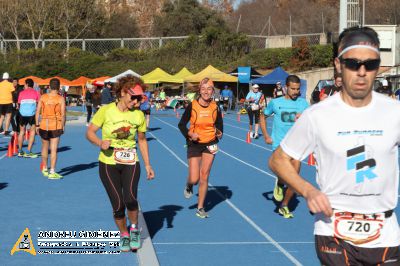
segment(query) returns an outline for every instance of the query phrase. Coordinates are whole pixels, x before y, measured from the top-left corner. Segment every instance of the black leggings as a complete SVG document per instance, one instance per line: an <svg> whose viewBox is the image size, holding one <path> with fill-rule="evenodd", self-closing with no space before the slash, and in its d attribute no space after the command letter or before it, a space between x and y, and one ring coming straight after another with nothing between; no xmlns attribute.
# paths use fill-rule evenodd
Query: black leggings
<svg viewBox="0 0 400 266"><path fill-rule="evenodd" d="M140 175L140 165L137 161L135 165L125 165L119 164L115 165L111 165L99 162L99 170L100 178L105 188L110 200L113 210L113 214L115 219L121 219L125 217L125 207L130 211L138 210L137 192Z"/></svg>
<svg viewBox="0 0 400 266"><path fill-rule="evenodd" d="M249 118L249 124L252 125L253 125L253 117L255 121L255 124L258 124L259 123L260 111L261 110L254 110L254 112L251 108L247 108L247 110Z"/></svg>

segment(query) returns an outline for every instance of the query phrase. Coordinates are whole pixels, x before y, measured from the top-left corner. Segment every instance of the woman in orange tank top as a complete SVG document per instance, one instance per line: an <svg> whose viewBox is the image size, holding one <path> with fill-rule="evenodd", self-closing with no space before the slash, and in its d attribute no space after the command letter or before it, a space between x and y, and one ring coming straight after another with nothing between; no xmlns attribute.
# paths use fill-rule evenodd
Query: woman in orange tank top
<svg viewBox="0 0 400 266"><path fill-rule="evenodd" d="M221 112L218 106L212 99L214 92L214 84L209 78L205 78L199 83L200 93L200 97L188 105L180 121L178 126L181 132L186 139L187 147L187 154L189 169L189 173L184 193L185 198L190 198L193 194L193 186L199 183L198 198L198 203L196 215L201 218L207 218L208 215L204 208L204 203L208 188L208 179L215 155L218 151L217 144L223 133L223 122ZM186 127L189 122L190 124L189 128Z"/></svg>
<svg viewBox="0 0 400 266"><path fill-rule="evenodd" d="M37 109L35 117L37 134L41 135L42 141L42 149L41 153L42 157L42 174L50 179L62 179L61 175L55 172L55 167L57 159L57 150L60 136L64 133L65 125L65 111L66 107L64 97L60 96L58 93L60 86L60 81L56 78L50 79L50 92L41 96ZM51 156L50 161L50 170L48 170L48 151L50 145ZM39 124L39 118L41 114L41 119Z"/></svg>

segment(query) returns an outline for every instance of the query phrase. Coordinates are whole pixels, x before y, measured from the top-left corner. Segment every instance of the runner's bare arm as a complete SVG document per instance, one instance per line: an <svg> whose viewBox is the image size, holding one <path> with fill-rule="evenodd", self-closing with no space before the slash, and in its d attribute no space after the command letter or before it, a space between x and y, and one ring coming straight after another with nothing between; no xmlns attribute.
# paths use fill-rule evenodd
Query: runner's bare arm
<svg viewBox="0 0 400 266"><path fill-rule="evenodd" d="M331 205L326 195L316 188L311 184L301 177L293 166L291 162L292 158L281 149L279 146L278 148L272 155L269 162L269 165L272 171L284 181L298 193L304 197L307 201L308 206L311 212L316 213L322 212L329 217L333 214Z"/></svg>
<svg viewBox="0 0 400 266"><path fill-rule="evenodd" d="M267 123L266 119L267 117L261 110L260 115L260 120L259 122L262 133L264 137L265 142L268 144L272 144L272 139L269 135L266 128L267 127Z"/></svg>
<svg viewBox="0 0 400 266"><path fill-rule="evenodd" d="M62 130L65 132L66 115L66 108L65 99L63 98L61 102L61 123L63 127Z"/></svg>
<svg viewBox="0 0 400 266"><path fill-rule="evenodd" d="M35 121L36 129L36 133L40 132L39 131L39 124L40 126L39 119L40 113L42 106L42 102L39 100L35 115Z"/></svg>
<svg viewBox="0 0 400 266"><path fill-rule="evenodd" d="M106 150L109 149L111 142L110 140L102 140L98 137L97 137L96 133L100 128L92 123L90 123L87 129L86 136L86 137L89 141L95 145L100 147L102 150Z"/></svg>
<svg viewBox="0 0 400 266"><path fill-rule="evenodd" d="M145 166L145 167L147 174L147 179L151 180L152 179L153 179L155 175L153 170L150 164L149 154L148 149L148 145L145 134L146 133L138 131L138 143L139 147Z"/></svg>

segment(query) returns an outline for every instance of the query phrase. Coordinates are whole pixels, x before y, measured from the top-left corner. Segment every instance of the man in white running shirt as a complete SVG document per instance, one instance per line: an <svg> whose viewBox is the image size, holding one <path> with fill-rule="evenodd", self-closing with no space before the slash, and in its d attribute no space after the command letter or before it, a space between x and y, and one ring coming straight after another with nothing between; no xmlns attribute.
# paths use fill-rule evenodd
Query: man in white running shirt
<svg viewBox="0 0 400 266"><path fill-rule="evenodd" d="M399 166L398 161L398 146L400 142L400 103L394 100L372 91L374 81L380 65L379 40L376 31L367 27L353 27L343 31L339 37L338 56L335 60L336 71L342 75L343 83L342 91L307 109L290 130L270 159L270 168L296 191L306 199L310 211L315 214L315 245L317 254L322 265L400 265L400 230L394 210L398 201ZM291 164L291 160L304 160L310 153L314 154L316 160L318 189L299 175Z"/></svg>

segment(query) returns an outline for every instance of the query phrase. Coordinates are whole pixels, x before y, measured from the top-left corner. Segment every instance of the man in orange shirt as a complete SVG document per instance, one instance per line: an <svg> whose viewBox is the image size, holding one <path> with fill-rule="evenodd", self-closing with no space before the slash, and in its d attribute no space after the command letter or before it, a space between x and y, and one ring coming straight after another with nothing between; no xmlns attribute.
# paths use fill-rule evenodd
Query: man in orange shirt
<svg viewBox="0 0 400 266"><path fill-rule="evenodd" d="M5 120L5 126L0 134L9 135L9 133L8 129L10 124L13 105L13 100L12 93L15 89L12 83L7 80L11 77L9 77L9 73L5 72L2 77L2 81L0 83L0 128L3 124L4 118Z"/></svg>

